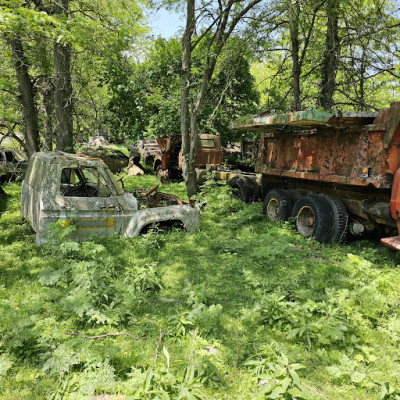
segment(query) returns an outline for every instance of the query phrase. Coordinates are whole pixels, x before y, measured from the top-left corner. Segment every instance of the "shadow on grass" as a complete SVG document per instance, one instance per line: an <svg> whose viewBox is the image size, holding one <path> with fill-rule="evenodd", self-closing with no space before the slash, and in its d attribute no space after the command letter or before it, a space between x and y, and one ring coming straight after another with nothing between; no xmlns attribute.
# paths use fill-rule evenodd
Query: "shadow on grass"
<svg viewBox="0 0 400 400"><path fill-rule="evenodd" d="M8 198L8 196L2 187L0 185L0 215L7 210Z"/></svg>

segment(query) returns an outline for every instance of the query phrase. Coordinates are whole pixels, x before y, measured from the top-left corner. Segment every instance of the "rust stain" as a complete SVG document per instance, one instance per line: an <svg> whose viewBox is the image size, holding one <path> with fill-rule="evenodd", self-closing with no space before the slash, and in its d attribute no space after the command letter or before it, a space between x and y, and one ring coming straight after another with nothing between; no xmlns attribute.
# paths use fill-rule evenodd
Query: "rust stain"
<svg viewBox="0 0 400 400"><path fill-rule="evenodd" d="M330 118L327 122L339 124L332 126L327 123L316 126L323 118L317 114L314 129L285 126L279 132L275 129L279 119L276 115L269 121L267 117L263 117L264 124L260 151L261 155L256 165L256 171L265 174L351 185L364 186L372 185L378 188L391 188L393 176L400 165L400 102L391 104L391 108L383 110L370 124L372 116L360 113L348 116L343 115ZM294 119L290 116L286 116L286 122ZM385 147L385 142L390 136L390 143ZM241 127L245 128L245 121L240 121ZM297 120L301 120L303 114L299 114Z"/></svg>

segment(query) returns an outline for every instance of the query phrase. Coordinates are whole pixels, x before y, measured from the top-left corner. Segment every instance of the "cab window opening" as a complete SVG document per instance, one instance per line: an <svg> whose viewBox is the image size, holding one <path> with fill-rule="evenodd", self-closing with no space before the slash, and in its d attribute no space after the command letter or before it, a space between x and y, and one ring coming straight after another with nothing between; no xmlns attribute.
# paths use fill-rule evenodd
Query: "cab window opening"
<svg viewBox="0 0 400 400"><path fill-rule="evenodd" d="M80 168L63 168L61 174L61 178L60 191L63 196L68 197L111 197L111 191L100 172L97 168L85 167Z"/></svg>

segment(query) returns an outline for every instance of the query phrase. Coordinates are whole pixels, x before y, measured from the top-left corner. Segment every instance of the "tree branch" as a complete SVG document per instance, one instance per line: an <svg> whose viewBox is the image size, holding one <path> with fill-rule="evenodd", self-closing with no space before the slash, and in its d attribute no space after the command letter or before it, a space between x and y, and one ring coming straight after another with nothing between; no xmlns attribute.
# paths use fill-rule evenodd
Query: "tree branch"
<svg viewBox="0 0 400 400"><path fill-rule="evenodd" d="M7 134L3 135L3 136L0 140L0 145L6 137L11 137L15 139L21 146L25 151L27 151L25 143L14 133L14 129L16 125L16 122L13 127L2 121L0 121L0 127L5 127L7 130Z"/></svg>

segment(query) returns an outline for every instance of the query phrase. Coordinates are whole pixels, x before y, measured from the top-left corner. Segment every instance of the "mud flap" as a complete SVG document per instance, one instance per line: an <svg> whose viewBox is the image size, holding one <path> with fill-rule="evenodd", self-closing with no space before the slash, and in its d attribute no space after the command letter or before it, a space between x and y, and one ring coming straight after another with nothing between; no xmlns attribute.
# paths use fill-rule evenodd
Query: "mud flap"
<svg viewBox="0 0 400 400"><path fill-rule="evenodd" d="M400 236L395 236L393 237L381 238L381 243L382 243L386 246L395 250L400 251Z"/></svg>

